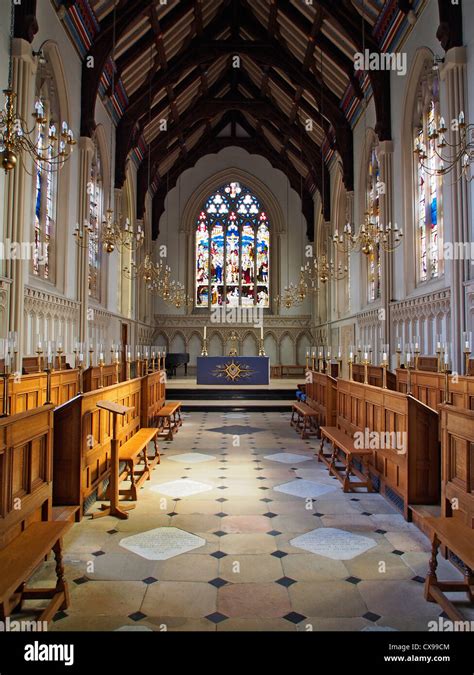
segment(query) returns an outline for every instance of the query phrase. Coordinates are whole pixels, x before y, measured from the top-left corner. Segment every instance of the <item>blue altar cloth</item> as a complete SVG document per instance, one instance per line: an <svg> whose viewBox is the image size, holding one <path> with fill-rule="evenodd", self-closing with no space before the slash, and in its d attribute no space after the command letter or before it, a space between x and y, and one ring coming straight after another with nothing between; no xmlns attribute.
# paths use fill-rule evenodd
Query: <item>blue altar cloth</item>
<svg viewBox="0 0 474 675"><path fill-rule="evenodd" d="M256 385L269 385L270 363L269 357L263 356L252 357L230 356L218 356L216 357L197 357L197 384L212 385L231 385L235 386Z"/></svg>

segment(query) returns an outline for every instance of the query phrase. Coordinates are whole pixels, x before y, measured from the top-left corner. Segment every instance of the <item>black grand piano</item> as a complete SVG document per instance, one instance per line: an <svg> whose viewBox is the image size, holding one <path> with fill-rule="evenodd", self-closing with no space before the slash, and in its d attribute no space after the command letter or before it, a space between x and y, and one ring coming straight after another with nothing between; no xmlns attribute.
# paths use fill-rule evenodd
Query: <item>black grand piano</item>
<svg viewBox="0 0 474 675"><path fill-rule="evenodd" d="M179 367L184 365L185 377L187 374L187 366L189 362L189 353L167 353L165 359L165 367L168 377L176 376L176 371Z"/></svg>

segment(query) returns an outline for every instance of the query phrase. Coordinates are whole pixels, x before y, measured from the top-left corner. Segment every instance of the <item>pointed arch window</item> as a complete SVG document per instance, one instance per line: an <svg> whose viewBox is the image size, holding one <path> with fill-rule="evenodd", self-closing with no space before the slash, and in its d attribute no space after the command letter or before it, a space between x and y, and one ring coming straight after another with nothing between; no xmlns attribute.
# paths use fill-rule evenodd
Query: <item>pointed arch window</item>
<svg viewBox="0 0 474 675"><path fill-rule="evenodd" d="M88 184L89 202L89 216L90 228L88 252L88 276L89 296L99 301L100 299L100 275L101 255L100 234L100 224L103 211L103 179L102 164L98 144L96 140L94 156L91 166L90 180Z"/></svg>
<svg viewBox="0 0 474 675"><path fill-rule="evenodd" d="M371 149L368 167L367 190L366 200L367 206L367 213L370 221L377 229L380 224L380 167L376 150L376 145L374 144ZM369 303L374 302L380 298L381 290L381 253L379 244L375 244L372 251L367 255L367 294Z"/></svg>
<svg viewBox="0 0 474 675"><path fill-rule="evenodd" d="M54 171L50 162L46 161L34 165L34 214L33 219L34 239L32 261L32 269L33 275L44 280L54 282L54 253L56 233L56 219L58 191L58 173ZM48 140L50 134L54 135L58 133L59 116L58 107L51 76L47 73L43 80L37 83L37 98L35 106L37 114L45 119L45 124L38 126L37 139L37 145L39 149L43 148L50 156L53 151Z"/></svg>
<svg viewBox="0 0 474 675"><path fill-rule="evenodd" d="M439 100L439 76L430 74L420 81L415 114L415 125L413 137L413 151L418 144L424 146L427 158L424 162L426 168L419 163L417 155L413 154L415 165L414 175L415 179L414 191L415 195L415 223L417 262L417 277L420 284L439 277L441 272L439 251L442 244L442 182L440 176L434 175L436 170L440 168L440 161L435 151L435 139L431 136L434 129L439 126L440 111Z"/></svg>
<svg viewBox="0 0 474 675"><path fill-rule="evenodd" d="M269 308L270 288L269 284L270 272L270 228L266 213L258 198L247 188L233 181L219 188L207 198L197 220L195 234L195 307L206 308L220 306L255 306Z"/></svg>

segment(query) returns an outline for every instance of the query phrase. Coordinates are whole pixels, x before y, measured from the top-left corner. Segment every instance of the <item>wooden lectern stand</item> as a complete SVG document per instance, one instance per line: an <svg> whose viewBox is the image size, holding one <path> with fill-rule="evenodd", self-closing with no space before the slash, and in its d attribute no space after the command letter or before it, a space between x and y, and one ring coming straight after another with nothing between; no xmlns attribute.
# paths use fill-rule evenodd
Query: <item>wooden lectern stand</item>
<svg viewBox="0 0 474 675"><path fill-rule="evenodd" d="M111 401L106 400L97 402L97 407L108 411L113 417L112 422L111 455L110 488L110 506L102 505L101 510L92 514L92 519L110 515L122 519L128 519L127 511L135 508L135 504L122 504L119 500L119 438L118 415L123 416L134 409L134 407L127 407Z"/></svg>

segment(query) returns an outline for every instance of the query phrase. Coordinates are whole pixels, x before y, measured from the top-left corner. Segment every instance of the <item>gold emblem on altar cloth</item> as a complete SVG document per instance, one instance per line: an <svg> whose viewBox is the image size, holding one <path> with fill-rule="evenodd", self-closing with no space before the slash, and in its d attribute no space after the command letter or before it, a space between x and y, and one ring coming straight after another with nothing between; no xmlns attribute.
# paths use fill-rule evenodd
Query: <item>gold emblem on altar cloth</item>
<svg viewBox="0 0 474 675"><path fill-rule="evenodd" d="M246 364L241 364L237 363L232 359L231 361L218 366L211 372L215 377L224 378L229 381L235 382L241 379L246 379L252 376L256 371Z"/></svg>

